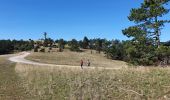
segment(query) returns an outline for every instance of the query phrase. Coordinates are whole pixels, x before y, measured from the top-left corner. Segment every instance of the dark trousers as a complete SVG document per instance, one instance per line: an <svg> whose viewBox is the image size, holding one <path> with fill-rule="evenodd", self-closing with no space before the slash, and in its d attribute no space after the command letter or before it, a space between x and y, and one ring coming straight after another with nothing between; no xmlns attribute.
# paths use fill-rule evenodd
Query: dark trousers
<svg viewBox="0 0 170 100"><path fill-rule="evenodd" d="M83 69L83 64L81 64L81 68Z"/></svg>

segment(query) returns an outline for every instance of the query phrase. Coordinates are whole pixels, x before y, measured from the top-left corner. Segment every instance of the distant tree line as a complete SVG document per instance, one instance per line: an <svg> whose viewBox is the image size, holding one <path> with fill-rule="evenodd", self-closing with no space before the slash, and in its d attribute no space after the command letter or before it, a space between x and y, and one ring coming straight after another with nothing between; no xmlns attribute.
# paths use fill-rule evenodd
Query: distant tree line
<svg viewBox="0 0 170 100"><path fill-rule="evenodd" d="M156 46L149 44L151 43L145 44L143 44L143 45L133 41L129 40L125 41L115 40L110 40L97 38L95 39L89 39L86 37L85 36L83 40L79 40L73 39L69 41L62 39L55 40L51 39L47 39L49 45L50 44L58 44L57 47L58 47L60 52L61 52L66 48L71 50L72 51L79 52L85 49L87 49L95 51L97 51L92 53L104 53L105 55L108 59L119 60L125 61L136 65L149 65L158 64L160 60L161 61L165 59L170 59L170 41L164 42L160 42L160 47L158 48L156 48ZM34 41L32 40L27 41L21 40L0 40L0 54L3 54L12 53L16 51L23 51L32 50L34 47ZM49 47L53 47L50 45L46 46Z"/></svg>
<svg viewBox="0 0 170 100"><path fill-rule="evenodd" d="M98 54L99 53L102 53L101 52L105 54L107 58L117 60L122 60L135 65L158 65L161 63L166 64L170 64L170 41L165 42L161 42L160 40L161 30L165 25L166 23L170 23L170 20L167 20L162 17L167 14L170 10L166 8L168 6L165 6L170 0L144 0L144 1L139 8L135 8L131 9L130 14L128 17L129 21L135 22L134 26L131 26L122 30L122 33L126 36L132 40L123 41L115 40L109 40L97 38L98 39L89 39L85 36L84 39L79 41L75 39L73 39L69 41L63 40L65 39L54 40L50 38L47 38L47 34L48 33L44 32L44 42L43 46L46 47L51 47L54 45L52 44L57 44L58 48L61 53L65 48L71 49L69 50L79 52L83 49L87 49L96 50ZM31 41L16 40L10 41L12 40L1 40L0 43L0 54L10 53L16 50L16 51L20 51L31 50L34 46L34 41L30 40Z"/></svg>
<svg viewBox="0 0 170 100"><path fill-rule="evenodd" d="M160 42L159 45L160 45L159 48L155 45L151 44L153 43L149 41L150 42L141 43L137 41L131 40L124 41L116 40L109 40L97 38L98 39L89 39L86 37L83 38L85 39L78 41L75 39L70 40L72 41L68 41L62 40L66 42L65 43L62 47L66 47L64 46L68 44L71 51L76 51L78 52L82 50L80 49L88 49L95 50L97 54L103 52L106 56L107 58L115 60L120 60L128 62L135 65L157 65L162 61L166 61L166 64L170 63L169 61L170 59L170 43L169 41L165 42Z"/></svg>
<svg viewBox="0 0 170 100"><path fill-rule="evenodd" d="M90 40L86 37L81 41L79 41L79 46L82 48L87 49L85 48L95 49L99 54L102 50L105 53L108 58L119 60L123 60L132 64L137 65L159 65L160 63L164 65L170 64L170 41L164 43L160 41L161 30L162 30L166 23L170 23L170 20L164 19L163 16L167 14L170 10L166 8L170 0L144 0L144 1L139 8L135 8L131 9L130 14L128 17L129 21L131 21L135 23L135 25L122 30L122 33L129 38L131 38L131 40L127 41L120 41L116 40L112 41L108 41L104 39L94 39Z"/></svg>
<svg viewBox="0 0 170 100"><path fill-rule="evenodd" d="M27 41L21 40L0 40L0 54L5 54L12 53L16 51L25 51L33 49L34 45L34 41L32 40Z"/></svg>

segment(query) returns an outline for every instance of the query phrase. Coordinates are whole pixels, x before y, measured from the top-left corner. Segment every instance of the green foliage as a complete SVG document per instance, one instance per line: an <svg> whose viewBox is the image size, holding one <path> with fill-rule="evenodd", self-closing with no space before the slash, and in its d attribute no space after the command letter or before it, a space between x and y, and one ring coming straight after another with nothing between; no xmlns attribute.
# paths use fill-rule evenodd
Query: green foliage
<svg viewBox="0 0 170 100"><path fill-rule="evenodd" d="M98 51L99 54L102 50L103 44L103 40L99 38L95 40L95 47L96 51Z"/></svg>
<svg viewBox="0 0 170 100"><path fill-rule="evenodd" d="M41 52L45 52L45 48L41 48L40 51Z"/></svg>
<svg viewBox="0 0 170 100"><path fill-rule="evenodd" d="M12 43L14 46L14 50L21 51L27 51L33 49L34 45L34 41L30 40L30 41L16 40L13 40Z"/></svg>
<svg viewBox="0 0 170 100"><path fill-rule="evenodd" d="M106 38L103 43L103 51L106 55L108 59L110 56L110 51L111 41L107 41Z"/></svg>
<svg viewBox="0 0 170 100"><path fill-rule="evenodd" d="M168 46L160 46L157 50L157 54L158 58L160 61L164 61L165 63L170 64L169 60L170 62L170 47Z"/></svg>
<svg viewBox="0 0 170 100"><path fill-rule="evenodd" d="M138 65L152 65L157 63L159 59L159 58L157 55L157 47L161 46L160 45L160 31L162 27L163 27L165 23L170 22L167 20L160 20L158 19L169 12L169 11L170 10L166 9L164 4L166 4L170 1L168 0L144 0L144 3L142 3L140 8L133 8L131 11L129 17L128 15L129 20L134 22L138 25L127 28L122 31L124 35L125 35L130 38L132 38L132 41L125 45L125 50L127 54L127 59L125 59L131 63ZM164 51L160 53L164 54L162 53L166 51ZM127 46L128 45L130 46Z"/></svg>
<svg viewBox="0 0 170 100"><path fill-rule="evenodd" d="M89 39L85 36L82 42L82 45L83 49L87 49L89 46Z"/></svg>
<svg viewBox="0 0 170 100"><path fill-rule="evenodd" d="M112 44L111 41L105 41L103 48L104 52L107 56L109 58L116 60L123 60L125 55L124 54L123 44L118 40L114 40L116 41L112 41Z"/></svg>
<svg viewBox="0 0 170 100"><path fill-rule="evenodd" d="M45 32L43 33L44 37L44 41L45 40L47 39L47 32Z"/></svg>
<svg viewBox="0 0 170 100"><path fill-rule="evenodd" d="M12 52L13 48L14 48L12 44L12 41L8 40L0 40L0 54L3 54Z"/></svg>
<svg viewBox="0 0 170 100"><path fill-rule="evenodd" d="M135 40L141 40L141 39L146 37L146 32L144 30L143 31L141 27L133 26L134 27L130 27L122 31L124 35L125 35L130 38L132 37L134 41Z"/></svg>
<svg viewBox="0 0 170 100"><path fill-rule="evenodd" d="M52 47L52 45L54 42L54 40L50 38L46 38L44 41L44 45L43 43L44 47Z"/></svg>
<svg viewBox="0 0 170 100"><path fill-rule="evenodd" d="M34 45L34 42L32 40L28 41L18 40L20 41L15 40L11 41L12 40L0 40L0 48L1 46L0 50L0 54L4 54L11 53L15 50L16 51L25 51L33 49Z"/></svg>
<svg viewBox="0 0 170 100"><path fill-rule="evenodd" d="M165 45L163 46L170 46L170 40L161 44Z"/></svg>
<svg viewBox="0 0 170 100"><path fill-rule="evenodd" d="M78 51L76 52L80 51L79 45L77 40L73 39L70 41L69 42L70 50L73 51Z"/></svg>
<svg viewBox="0 0 170 100"><path fill-rule="evenodd" d="M83 48L83 41L81 40L79 41L78 41L80 48Z"/></svg>
<svg viewBox="0 0 170 100"><path fill-rule="evenodd" d="M159 60L158 59L156 55L156 51L155 53L156 48L152 45L151 44L147 44L140 42L132 41L127 42L129 43L124 43L124 49L127 56L125 59L125 61L127 61L135 65L150 65L157 64L155 63Z"/></svg>
<svg viewBox="0 0 170 100"><path fill-rule="evenodd" d="M59 50L61 53L65 47L65 41L63 39L59 39L61 40L58 40L58 44Z"/></svg>
<svg viewBox="0 0 170 100"><path fill-rule="evenodd" d="M95 49L95 39L90 39L89 42L89 48L91 49Z"/></svg>
<svg viewBox="0 0 170 100"><path fill-rule="evenodd" d="M142 3L140 8L136 8L131 10L130 16L128 17L130 21L134 21L134 22L139 25L133 27L141 27L141 29L145 31L147 33L146 36L151 38L154 39L154 44L158 46L159 48L160 42L160 38L161 28L164 27L164 24L170 22L169 20L163 20L160 18L164 16L163 15L167 14L169 11L170 10L166 9L165 4L167 4L170 0L144 0L144 3ZM129 32L131 28L130 26L129 30ZM136 32L135 32L136 34L138 33ZM135 30L137 30L136 28Z"/></svg>
<svg viewBox="0 0 170 100"><path fill-rule="evenodd" d="M160 46L157 50L158 55L160 55L160 57L166 56L170 56L170 47L166 46Z"/></svg>

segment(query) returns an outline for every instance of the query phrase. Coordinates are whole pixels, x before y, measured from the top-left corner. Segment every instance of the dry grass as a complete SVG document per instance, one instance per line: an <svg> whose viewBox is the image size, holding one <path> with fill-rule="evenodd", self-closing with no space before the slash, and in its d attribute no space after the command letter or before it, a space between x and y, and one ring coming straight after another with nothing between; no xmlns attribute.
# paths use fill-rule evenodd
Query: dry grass
<svg viewBox="0 0 170 100"><path fill-rule="evenodd" d="M25 93L25 88L23 86L19 76L18 75L17 73L16 75L15 68L15 64L10 62L6 59L6 56L1 56L0 59L0 100L24 100L22 99L27 98L26 100L28 99L29 95L30 94Z"/></svg>
<svg viewBox="0 0 170 100"><path fill-rule="evenodd" d="M92 70L88 69L82 70L78 68L66 68L50 67L34 66L22 64L18 64L16 67L16 70L20 75L23 80L24 85L27 90L27 92L31 94L32 98L32 100L159 100L169 100L166 98L170 98L170 70L168 69L158 69L154 68L140 69L133 69L111 70L97 70L99 69Z"/></svg>
<svg viewBox="0 0 170 100"><path fill-rule="evenodd" d="M114 70L94 69L80 69L79 67L75 68L69 68L46 66L37 66L17 63L15 68L15 64L8 61L0 56L0 100L168 100L170 97L170 68L130 68L126 69ZM97 56L102 57L101 55L96 54L92 56ZM108 60L108 59L101 58L101 59ZM50 54L44 54L48 56ZM107 67L107 64L104 66ZM88 53L87 50L86 54ZM70 54L70 52L67 53ZM52 53L55 54L57 53Z"/></svg>
<svg viewBox="0 0 170 100"><path fill-rule="evenodd" d="M96 67L110 67L114 68L121 67L125 67L127 66L125 62L112 60L108 59L105 58L103 54L96 54L94 50L93 52L95 53L91 54L90 50L87 50L84 52L79 53L75 52L71 52L68 50L63 51L65 52L60 52L44 53L33 53L26 58L27 59L39 62L54 64L61 65L70 65L79 66L80 64L80 60L83 59L85 63L86 63L88 59L90 60L91 64L91 66Z"/></svg>

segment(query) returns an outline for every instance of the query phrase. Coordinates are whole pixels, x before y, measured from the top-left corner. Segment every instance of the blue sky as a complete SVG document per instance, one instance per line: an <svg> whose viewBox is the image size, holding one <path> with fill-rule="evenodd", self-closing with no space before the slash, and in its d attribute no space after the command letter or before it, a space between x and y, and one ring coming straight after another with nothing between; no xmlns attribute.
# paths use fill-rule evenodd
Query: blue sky
<svg viewBox="0 0 170 100"><path fill-rule="evenodd" d="M140 6L140 3L144 0L0 0L0 39L33 39L35 40L43 37L42 33L45 32L49 33L48 36L54 39L65 38L63 39L69 40L73 38L81 39L85 36L92 38L100 38L115 39L126 40L127 38L122 35L122 29L126 28L129 26L133 25L133 23L128 21L127 17L129 14L131 8L135 8ZM164 41L170 40L170 25L167 24L162 33L161 40ZM165 18L170 18L168 13ZM170 4L168 7L170 8Z"/></svg>

